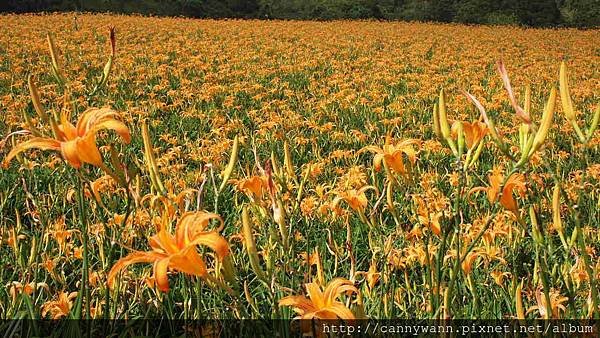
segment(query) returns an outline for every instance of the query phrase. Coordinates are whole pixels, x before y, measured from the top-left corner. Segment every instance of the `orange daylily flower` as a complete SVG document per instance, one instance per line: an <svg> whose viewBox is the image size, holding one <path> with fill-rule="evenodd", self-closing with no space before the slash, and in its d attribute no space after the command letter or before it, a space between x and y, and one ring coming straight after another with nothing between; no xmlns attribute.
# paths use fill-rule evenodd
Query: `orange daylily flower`
<svg viewBox="0 0 600 338"><path fill-rule="evenodd" d="M337 197L333 200L332 207L334 208L338 205L341 200L345 201L353 210L360 213L364 212L367 206L368 202L365 191L372 189L373 191L377 189L373 186L368 185L357 190L356 189L352 189L339 193Z"/></svg>
<svg viewBox="0 0 600 338"><path fill-rule="evenodd" d="M440 236L441 234L441 226L440 222L443 215L443 211L439 210L430 210L425 200L415 195L415 200L417 204L417 212L418 218L421 224L426 227L430 229L435 235Z"/></svg>
<svg viewBox="0 0 600 338"><path fill-rule="evenodd" d="M541 288L536 290L535 296L537 305L532 306L527 310L526 315L532 312L537 311L543 319L558 319L561 317L561 313L566 311L565 303L570 299L567 297L561 296L559 292L555 290L550 290L549 294L550 302L549 306L552 312L553 313L548 313L546 299Z"/></svg>
<svg viewBox="0 0 600 338"><path fill-rule="evenodd" d="M262 176L253 176L246 179L242 179L236 182L237 189L246 193L251 199L258 201L262 200L264 194L268 189L268 181L266 177Z"/></svg>
<svg viewBox="0 0 600 338"><path fill-rule="evenodd" d="M464 138L468 149L472 149L475 148L488 132L487 125L484 123L479 121L475 121L471 123L462 121L455 121L452 126L451 131L453 136L456 136L458 128L458 124L462 124L463 129L464 133Z"/></svg>
<svg viewBox="0 0 600 338"><path fill-rule="evenodd" d="M500 205L516 214L518 209L518 207L513 195L515 191L521 195L524 195L526 189L525 184L525 179L522 174L514 173L508 179L502 189L500 200ZM496 200L500 191L501 186L504 179L503 175L499 172L494 172L489 176L490 186L487 190L488 200L493 204Z"/></svg>
<svg viewBox="0 0 600 338"><path fill-rule="evenodd" d="M222 219L216 214L204 212L188 212L183 215L177 223L174 236L167 230L169 225L164 225L155 236L150 237L149 242L152 251L144 252L136 251L121 259L113 266L108 275L108 284L111 288L115 278L120 270L133 263L154 263L154 278L159 289L166 293L169 289L167 270L169 269L204 278L208 276L208 272L205 261L196 250L197 245L207 246L215 252L217 258L221 260L229 254L229 246L225 238L219 234L223 224ZM218 230L205 231L211 218L221 221L221 226Z"/></svg>
<svg viewBox="0 0 600 338"><path fill-rule="evenodd" d="M41 314L44 319L49 312L51 319L59 319L68 315L72 307L73 303L73 299L77 297L77 292L65 293L67 292L61 292L58 296L56 300L49 301L43 304Z"/></svg>
<svg viewBox="0 0 600 338"><path fill-rule="evenodd" d="M337 300L341 295L349 292L358 294L358 290L351 281L343 278L336 278L327 285L324 291L315 283L309 283L305 284L308 297L302 296L289 296L285 297L279 301L279 306L290 306L294 307L294 311L300 315L296 319L310 320L314 318L317 319L356 319L351 310L346 307L343 303Z"/></svg>
<svg viewBox="0 0 600 338"><path fill-rule="evenodd" d="M18 154L29 149L53 150L59 152L63 158L74 168L80 168L83 163L88 163L101 168L105 170L106 167L103 162L100 152L96 144L96 136L99 131L105 129L109 129L113 130L122 137L125 142L129 143L131 138L129 130L125 124L115 118L117 114L114 110L107 108L90 108L83 113L75 126L67 120L66 114L62 114L61 119L61 123L55 130L56 138L35 136L13 148L3 161L3 166L7 167L10 161Z"/></svg>
<svg viewBox="0 0 600 338"><path fill-rule="evenodd" d="M360 271L356 273L356 276L360 276L360 275L364 276L365 280L367 284L367 291L370 293L379 281L381 277L381 273L377 270L377 266L376 261L372 261L368 271L364 272Z"/></svg>
<svg viewBox="0 0 600 338"><path fill-rule="evenodd" d="M407 171L403 157L405 154L409 161L414 164L417 158L417 153L413 146L414 145L419 143L419 140L409 139L404 140L394 145L389 143L389 138L383 148L375 146L368 146L362 149L376 153L373 159L373 164L376 171L381 169L382 161L392 172L402 175L406 174Z"/></svg>

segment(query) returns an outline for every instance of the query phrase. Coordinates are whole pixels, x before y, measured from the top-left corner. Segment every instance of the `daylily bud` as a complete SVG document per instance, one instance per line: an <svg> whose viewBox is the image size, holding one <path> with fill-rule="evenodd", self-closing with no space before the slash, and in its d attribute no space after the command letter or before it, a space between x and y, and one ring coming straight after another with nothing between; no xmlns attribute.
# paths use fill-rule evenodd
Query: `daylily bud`
<svg viewBox="0 0 600 338"><path fill-rule="evenodd" d="M250 259L250 263L253 270L256 274L258 278L266 282L268 282L266 274L261 267L254 239L252 227L250 223L248 212L245 205L242 212L242 227L244 239L246 250L248 254Z"/></svg>
<svg viewBox="0 0 600 338"><path fill-rule="evenodd" d="M389 210L393 212L395 209L393 201L393 181L390 180L388 183L386 191L386 198L388 209Z"/></svg>
<svg viewBox="0 0 600 338"><path fill-rule="evenodd" d="M438 110L439 118L440 129L442 136L446 139L450 137L450 127L448 122L445 101L445 97L444 90L442 89L440 90L439 99L439 112Z"/></svg>
<svg viewBox="0 0 600 338"><path fill-rule="evenodd" d="M231 283L235 283L235 277L237 276L237 272L233 263L231 260L231 255L230 255L223 257L223 275L225 279L226 280Z"/></svg>
<svg viewBox="0 0 600 338"><path fill-rule="evenodd" d="M484 147L484 142L480 142L469 164L469 166L473 165L478 159Z"/></svg>
<svg viewBox="0 0 600 338"><path fill-rule="evenodd" d="M258 309L250 291L248 287L248 284L246 279L244 282L244 294L246 299L253 309L257 312L258 312Z"/></svg>
<svg viewBox="0 0 600 338"><path fill-rule="evenodd" d="M588 141L591 140L592 137L597 128L600 121L600 104L597 108L592 120L591 124L586 134L586 137Z"/></svg>
<svg viewBox="0 0 600 338"><path fill-rule="evenodd" d="M160 194L166 194L166 191L163 185L159 175L158 168L154 155L154 150L151 143L148 127L146 121L142 121L142 136L144 145L145 157L147 168L149 172L150 178L153 186L157 189Z"/></svg>
<svg viewBox="0 0 600 338"><path fill-rule="evenodd" d="M280 177L281 177L281 172L278 164L277 159L273 151L271 153L271 164L272 170L275 176Z"/></svg>
<svg viewBox="0 0 600 338"><path fill-rule="evenodd" d="M439 109L438 113L439 117L440 130L443 137L447 142L452 151L456 155L458 153L454 142L451 137L451 131L447 116L445 101L445 97L444 90L441 88L439 96L439 103L438 107Z"/></svg>
<svg viewBox="0 0 600 338"><path fill-rule="evenodd" d="M30 93L34 108L35 108L36 112L43 122L47 122L48 121L48 117L40 102L40 100L37 88L35 84L31 75L29 75L28 78L28 85Z"/></svg>
<svg viewBox="0 0 600 338"><path fill-rule="evenodd" d="M433 118L434 132L436 136L440 139L442 139L442 136L440 127L439 116L438 107L437 103L435 103L433 109Z"/></svg>
<svg viewBox="0 0 600 338"><path fill-rule="evenodd" d="M522 296L522 292L523 282L522 282L517 285L515 292L516 315L516 318L520 320L525 319L525 313L523 305Z"/></svg>
<svg viewBox="0 0 600 338"><path fill-rule="evenodd" d="M556 98L556 89L552 87L551 93L543 113L541 122L540 126L535 136L532 147L529 153L529 157L542 146L549 132L549 130L552 124Z"/></svg>
<svg viewBox="0 0 600 338"><path fill-rule="evenodd" d="M462 155L464 151L465 145L464 128L462 123L460 121L458 124L457 131L457 135L458 157L459 159Z"/></svg>
<svg viewBox="0 0 600 338"><path fill-rule="evenodd" d="M554 227L558 233L560 239L563 246L568 253L570 251L569 246L564 236L564 231L561 218L560 211L560 185L557 183L554 187L553 191L552 202L553 223Z"/></svg>
<svg viewBox="0 0 600 338"><path fill-rule="evenodd" d="M299 186L296 198L296 202L299 203L300 203L306 182L308 181L309 176L311 172L311 165L309 164L308 163L305 174L301 182L300 181L300 186Z"/></svg>
<svg viewBox="0 0 600 338"><path fill-rule="evenodd" d="M294 167L293 169L291 154L288 142L286 140L284 143L284 163L286 171L287 176L290 178L295 178Z"/></svg>
<svg viewBox="0 0 600 338"><path fill-rule="evenodd" d="M111 56L114 56L115 54L116 44L115 31L115 27L113 26L109 26L109 37L111 49Z"/></svg>
<svg viewBox="0 0 600 338"><path fill-rule="evenodd" d="M532 236L535 242L539 245L543 245L543 237L539 229L539 226L536 213L533 207L534 206L530 206L529 211L529 213L532 225Z"/></svg>
<svg viewBox="0 0 600 338"><path fill-rule="evenodd" d="M34 260L37 256L37 237L33 236L32 239L30 252L30 256L28 260L28 265L31 266L32 266Z"/></svg>
<svg viewBox="0 0 600 338"><path fill-rule="evenodd" d="M65 84L66 80L62 70L62 67L58 58L58 52L55 45L54 40L51 33L47 33L47 39L50 51L52 63L52 71L54 76L61 86Z"/></svg>
<svg viewBox="0 0 600 338"><path fill-rule="evenodd" d="M280 233L282 240L283 247L286 248L288 247L288 227L287 229L285 210L281 199L277 199L276 204L273 204L274 219L279 226Z"/></svg>
<svg viewBox="0 0 600 338"><path fill-rule="evenodd" d="M554 186L553 193L552 203L553 219L553 224L555 229L562 232L563 229L562 224L560 213L560 187L558 184Z"/></svg>
<svg viewBox="0 0 600 338"><path fill-rule="evenodd" d="M568 81L568 71L566 63L562 60L560 70L560 77L559 81L560 87L561 102L563 109L564 114L569 121L575 121L575 114L570 94L570 91Z"/></svg>
<svg viewBox="0 0 600 338"><path fill-rule="evenodd" d="M525 95L524 105L524 109L525 113L529 115L531 112L531 88L529 84L526 88Z"/></svg>
<svg viewBox="0 0 600 338"><path fill-rule="evenodd" d="M108 79L112 69L113 60L115 55L115 47L116 43L114 26L110 26L109 29L110 52L107 62L104 67L102 76L100 80L97 85L92 92L92 95L101 87L105 85Z"/></svg>
<svg viewBox="0 0 600 338"><path fill-rule="evenodd" d="M569 242L569 246L573 247L576 243L575 243L577 240L579 229L580 228L576 226L573 231Z"/></svg>
<svg viewBox="0 0 600 338"><path fill-rule="evenodd" d="M220 186L218 192L221 193L225 187L227 182L229 179L232 173L235 168L235 164L237 163L239 148L239 140L237 135L234 139L232 150L230 157L229 162L226 168L223 173L222 177L222 181Z"/></svg>
<svg viewBox="0 0 600 338"><path fill-rule="evenodd" d="M529 135L529 129L530 131L529 125L525 124L521 124L519 130L519 145L520 149L524 149L527 143L528 143Z"/></svg>

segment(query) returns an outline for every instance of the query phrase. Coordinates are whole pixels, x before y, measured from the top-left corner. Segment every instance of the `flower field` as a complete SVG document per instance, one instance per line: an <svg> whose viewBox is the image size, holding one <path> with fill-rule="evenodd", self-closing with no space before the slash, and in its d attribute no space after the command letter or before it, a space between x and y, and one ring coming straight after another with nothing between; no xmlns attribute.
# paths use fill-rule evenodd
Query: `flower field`
<svg viewBox="0 0 600 338"><path fill-rule="evenodd" d="M600 309L600 93L600 31L365 21L302 22L286 21L201 20L69 13L65 14L0 16L0 129L0 318L218 318L222 319L267 318L342 319L365 318L600 318Z"/></svg>

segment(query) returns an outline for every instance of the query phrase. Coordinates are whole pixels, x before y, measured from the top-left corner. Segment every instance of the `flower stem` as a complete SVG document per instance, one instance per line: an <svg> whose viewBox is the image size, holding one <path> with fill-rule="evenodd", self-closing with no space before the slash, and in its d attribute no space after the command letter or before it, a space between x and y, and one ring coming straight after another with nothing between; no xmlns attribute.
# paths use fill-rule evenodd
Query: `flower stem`
<svg viewBox="0 0 600 338"><path fill-rule="evenodd" d="M88 285L89 277L89 264L88 257L89 259L88 245L89 239L87 219L84 197L83 195L84 183L80 172L78 172L77 179L78 192L77 195L79 212L79 216L81 228L83 249L83 258L82 273L81 290L82 290L85 302L85 319L90 319L90 294Z"/></svg>

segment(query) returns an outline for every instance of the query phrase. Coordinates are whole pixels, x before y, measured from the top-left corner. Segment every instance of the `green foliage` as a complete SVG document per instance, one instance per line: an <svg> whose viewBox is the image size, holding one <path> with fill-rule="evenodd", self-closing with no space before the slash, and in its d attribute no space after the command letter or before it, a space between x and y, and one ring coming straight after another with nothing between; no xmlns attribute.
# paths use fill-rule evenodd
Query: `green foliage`
<svg viewBox="0 0 600 338"><path fill-rule="evenodd" d="M600 26L600 0L566 0L561 8L561 15L566 24L577 27L595 27Z"/></svg>
<svg viewBox="0 0 600 338"><path fill-rule="evenodd" d="M0 2L0 11L25 12L52 11L77 11L135 13L150 15L183 16L206 18L250 18L273 19L313 19L322 20L345 19L369 19L433 21L481 24L501 24L535 26L549 26L564 25L576 27L595 27L600 25L600 0L532 0L528 1L508 0L327 0L9 0Z"/></svg>

